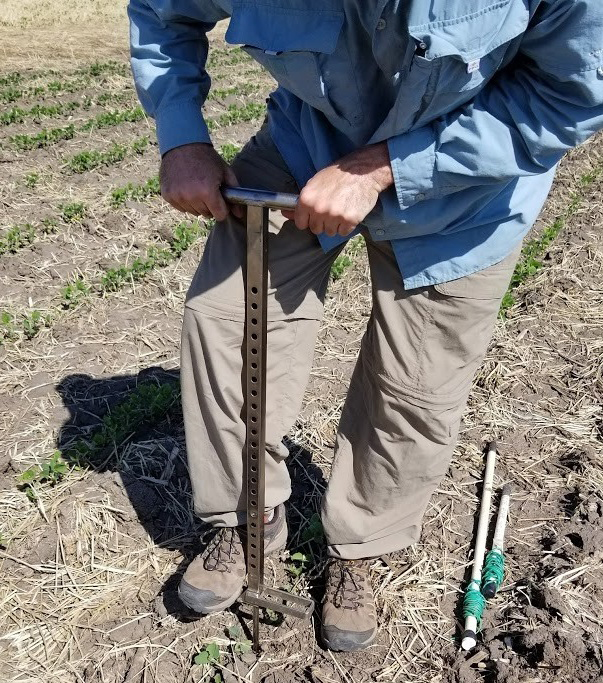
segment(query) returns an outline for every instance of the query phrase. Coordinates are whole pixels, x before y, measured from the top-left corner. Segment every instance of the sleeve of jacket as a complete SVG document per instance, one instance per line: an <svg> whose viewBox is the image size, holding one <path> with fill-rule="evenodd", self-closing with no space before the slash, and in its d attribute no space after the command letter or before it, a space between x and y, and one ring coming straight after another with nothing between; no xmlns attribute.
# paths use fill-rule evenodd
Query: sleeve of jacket
<svg viewBox="0 0 603 683"><path fill-rule="evenodd" d="M544 0L536 18L525 33L517 60L498 74L470 103L415 130L390 138L388 144L397 197L402 210L423 199L438 198L477 185L501 183L519 176L536 175L552 168L567 150L579 144L603 127L603 3L599 0Z"/></svg>
<svg viewBox="0 0 603 683"><path fill-rule="evenodd" d="M201 0L130 0L128 7L130 26L131 63L138 96L145 111L156 120L157 136L161 155L173 148L193 142L210 142L209 131L200 111L209 91L210 79L204 68L208 52L207 32L212 29L216 22L226 16L210 2Z"/></svg>

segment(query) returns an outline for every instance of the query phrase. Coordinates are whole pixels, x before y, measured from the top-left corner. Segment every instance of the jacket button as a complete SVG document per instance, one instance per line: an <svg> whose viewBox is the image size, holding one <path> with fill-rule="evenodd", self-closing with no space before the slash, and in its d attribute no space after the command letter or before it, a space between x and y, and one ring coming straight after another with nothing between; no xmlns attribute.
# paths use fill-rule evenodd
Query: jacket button
<svg viewBox="0 0 603 683"><path fill-rule="evenodd" d="M382 30L386 27L387 23L383 18L380 18L377 23L376 28L378 30Z"/></svg>
<svg viewBox="0 0 603 683"><path fill-rule="evenodd" d="M385 235L385 231L382 229L378 229L375 231L376 235L381 236Z"/></svg>

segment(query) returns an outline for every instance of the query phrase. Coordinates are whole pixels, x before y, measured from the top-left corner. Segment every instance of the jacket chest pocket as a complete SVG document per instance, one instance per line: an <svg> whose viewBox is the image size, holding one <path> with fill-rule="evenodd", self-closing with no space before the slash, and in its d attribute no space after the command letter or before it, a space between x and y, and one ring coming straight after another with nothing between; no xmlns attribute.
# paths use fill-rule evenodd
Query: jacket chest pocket
<svg viewBox="0 0 603 683"><path fill-rule="evenodd" d="M469 15L452 18L438 22L411 26L408 31L418 44L424 47L425 57L437 64L437 83L434 89L436 95L452 95L456 93L465 101L487 83L495 74L507 56L511 42L522 35L528 26L529 12L523 0L501 0Z"/></svg>
<svg viewBox="0 0 603 683"><path fill-rule="evenodd" d="M289 6L249 4L234 1L229 27L225 36L227 43L238 44L270 73L281 86L314 108L320 110L336 125L343 120L350 125L357 125L362 119L361 100L347 46L341 35L344 22L344 12L327 9L306 9Z"/></svg>

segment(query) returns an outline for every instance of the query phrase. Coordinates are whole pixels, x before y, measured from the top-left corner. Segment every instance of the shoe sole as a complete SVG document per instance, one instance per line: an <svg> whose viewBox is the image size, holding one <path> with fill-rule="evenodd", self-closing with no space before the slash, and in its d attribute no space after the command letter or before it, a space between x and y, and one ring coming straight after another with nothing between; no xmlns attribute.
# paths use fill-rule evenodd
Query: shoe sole
<svg viewBox="0 0 603 683"><path fill-rule="evenodd" d="M209 614L222 611L228 608L235 603L243 591L243 587L231 596L219 602L214 602L217 596L209 591L202 590L195 588L182 579L178 587L178 597L183 604L190 609L200 614Z"/></svg>
<svg viewBox="0 0 603 683"><path fill-rule="evenodd" d="M323 629L321 632L322 639L324 643L329 650L341 652L351 652L365 649L371 645L376 638L379 629L376 629L366 638L362 641L359 641L353 637L353 634L346 636L344 631L334 637L329 638Z"/></svg>

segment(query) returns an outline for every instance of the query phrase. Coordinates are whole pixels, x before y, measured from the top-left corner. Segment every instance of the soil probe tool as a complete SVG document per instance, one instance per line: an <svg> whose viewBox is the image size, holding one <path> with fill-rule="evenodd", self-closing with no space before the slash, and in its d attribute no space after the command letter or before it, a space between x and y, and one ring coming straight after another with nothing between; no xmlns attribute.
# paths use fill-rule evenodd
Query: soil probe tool
<svg viewBox="0 0 603 683"><path fill-rule="evenodd" d="M245 348L246 370L245 375L246 433L245 456L245 469L247 500L247 553L248 587L242 597L243 602L253 606L253 644L255 652L259 652L259 607L300 618L309 618L315 606L313 600L291 594L264 585L264 542L266 377L267 302L268 280L268 209L294 210L298 199L298 195L270 192L234 187L222 188L223 197L229 202L246 206L247 253L246 293Z"/></svg>
<svg viewBox="0 0 603 683"><path fill-rule="evenodd" d="M486 557L482 574L482 586L481 591L483 596L487 599L493 598L500 587L504 577L504 555L503 551L504 543L504 539L510 503L511 484L504 484L502 491L498 514L493 541L492 548Z"/></svg>
<svg viewBox="0 0 603 683"><path fill-rule="evenodd" d="M485 605L485 600L480 590L482 569L484 560L492 492L496 454L496 442L492 441L488 445L486 465L475 548L471 579L466 590L463 602L463 614L465 618L465 628L462 639L462 650L469 650L476 646L476 633Z"/></svg>

